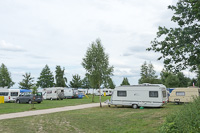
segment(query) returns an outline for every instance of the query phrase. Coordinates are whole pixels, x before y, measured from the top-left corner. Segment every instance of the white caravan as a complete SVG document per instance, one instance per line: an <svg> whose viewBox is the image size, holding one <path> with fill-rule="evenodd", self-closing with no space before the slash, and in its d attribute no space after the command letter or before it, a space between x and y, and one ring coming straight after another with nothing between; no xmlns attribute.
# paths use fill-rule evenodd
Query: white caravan
<svg viewBox="0 0 200 133"><path fill-rule="evenodd" d="M4 96L4 102L9 102L9 90L4 88L0 88L0 96Z"/></svg>
<svg viewBox="0 0 200 133"><path fill-rule="evenodd" d="M73 88L64 88L64 97L67 98L77 98L78 96L78 90Z"/></svg>
<svg viewBox="0 0 200 133"><path fill-rule="evenodd" d="M113 91L113 89L109 89L105 88L103 89L99 89L101 90L101 94L103 97L105 93L106 95L107 96L111 96ZM100 95L100 92L98 88L95 94L96 95Z"/></svg>
<svg viewBox="0 0 200 133"><path fill-rule="evenodd" d="M46 99L51 99L49 100L58 99L56 100L60 99L63 100L64 98L64 88L62 87L54 87L50 88L46 88L44 89L46 93Z"/></svg>
<svg viewBox="0 0 200 133"><path fill-rule="evenodd" d="M96 89L88 89L88 94L96 94Z"/></svg>
<svg viewBox="0 0 200 133"><path fill-rule="evenodd" d="M122 86L115 88L111 97L111 101L107 104L112 105L118 105L131 106L136 109L137 108L142 106L143 107L160 107L167 103L167 96L166 88L164 85L160 84L142 84L140 85Z"/></svg>

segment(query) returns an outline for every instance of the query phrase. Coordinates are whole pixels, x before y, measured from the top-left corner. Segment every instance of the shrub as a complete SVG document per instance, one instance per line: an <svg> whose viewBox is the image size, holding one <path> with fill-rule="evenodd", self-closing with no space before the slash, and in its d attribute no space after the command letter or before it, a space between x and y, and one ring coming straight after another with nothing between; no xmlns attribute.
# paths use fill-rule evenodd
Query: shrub
<svg viewBox="0 0 200 133"><path fill-rule="evenodd" d="M194 97L194 101L188 104L186 104L177 111L168 116L167 116L166 120L163 125L160 129L160 132L165 133L193 133L200 132L200 97L196 97L195 99Z"/></svg>

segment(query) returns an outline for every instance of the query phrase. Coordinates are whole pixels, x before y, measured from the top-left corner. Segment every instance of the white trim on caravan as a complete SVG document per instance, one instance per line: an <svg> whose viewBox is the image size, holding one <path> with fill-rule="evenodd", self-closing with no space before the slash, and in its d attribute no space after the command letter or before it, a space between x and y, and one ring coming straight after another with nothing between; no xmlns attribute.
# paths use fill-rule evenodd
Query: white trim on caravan
<svg viewBox="0 0 200 133"><path fill-rule="evenodd" d="M144 107L160 107L167 103L166 88L164 85L160 84L142 84L140 85L122 86L115 88L111 97L111 101L109 102L109 106L112 105L123 105L132 106L133 108L137 108L141 106Z"/></svg>
<svg viewBox="0 0 200 133"><path fill-rule="evenodd" d="M62 87L54 87L50 88L46 88L44 89L46 93L46 99L51 99L49 100L58 99L56 100L60 99L63 100L64 98L64 88Z"/></svg>

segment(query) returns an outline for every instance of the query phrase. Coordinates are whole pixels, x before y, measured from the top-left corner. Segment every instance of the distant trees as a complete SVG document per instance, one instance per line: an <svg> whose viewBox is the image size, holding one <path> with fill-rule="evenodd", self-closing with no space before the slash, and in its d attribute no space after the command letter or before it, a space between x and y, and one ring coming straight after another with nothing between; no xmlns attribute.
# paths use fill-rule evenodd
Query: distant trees
<svg viewBox="0 0 200 133"><path fill-rule="evenodd" d="M73 88L80 88L82 86L82 82L81 77L77 74L75 75L73 75L72 82L71 80L69 86Z"/></svg>
<svg viewBox="0 0 200 133"><path fill-rule="evenodd" d="M67 84L67 79L68 78L64 77L64 73L65 69L63 68L62 70L60 66L56 66L56 69L55 74L56 72L55 79L56 81L55 86L58 87L67 87L66 82Z"/></svg>
<svg viewBox="0 0 200 133"><path fill-rule="evenodd" d="M91 88L90 82L87 76L84 78L83 77L82 84L82 88L87 89Z"/></svg>
<svg viewBox="0 0 200 133"><path fill-rule="evenodd" d="M130 85L130 84L127 77L124 77L122 82L121 85L121 86L124 85Z"/></svg>
<svg viewBox="0 0 200 133"><path fill-rule="evenodd" d="M8 70L6 66L2 63L2 65L0 67L0 87L8 87L8 88L12 87L15 83L12 81L10 72Z"/></svg>
<svg viewBox="0 0 200 133"><path fill-rule="evenodd" d="M152 63L147 64L146 61L145 61L143 65L141 67L141 74L140 72L141 78L139 80L139 84L146 83L157 84L162 82L158 79L157 78L156 74L155 76L156 72L157 71L155 71L153 66Z"/></svg>
<svg viewBox="0 0 200 133"><path fill-rule="evenodd" d="M33 81L34 83L34 78L30 76L32 75L29 73L24 73L26 74L22 75L24 79L20 82L19 83L20 86L18 87L21 89L32 89L30 88L34 85Z"/></svg>
<svg viewBox="0 0 200 133"><path fill-rule="evenodd" d="M188 87L190 85L191 81L191 79L186 77L185 76L182 72L179 72L176 74L173 73L163 69L160 74L161 78L162 84L166 85L165 86L170 88L171 87Z"/></svg>
<svg viewBox="0 0 200 133"><path fill-rule="evenodd" d="M45 65L45 66L42 70L40 74L40 78L39 76L37 83L37 86L40 86L42 88L47 88L55 86L54 85L54 77L52 72L51 72L49 67L47 66L49 65Z"/></svg>
<svg viewBox="0 0 200 133"><path fill-rule="evenodd" d="M91 46L87 49L85 57L83 59L82 65L86 70L86 75L88 76L90 83L91 87L96 89L100 88L101 85L109 79L113 72L113 66L109 66L109 59L108 55L104 52L104 49L101 43L101 41L102 40L98 39L94 42L92 42ZM101 95L100 98L100 107L102 107L101 102ZM94 96L93 94L93 100L91 101L94 101Z"/></svg>

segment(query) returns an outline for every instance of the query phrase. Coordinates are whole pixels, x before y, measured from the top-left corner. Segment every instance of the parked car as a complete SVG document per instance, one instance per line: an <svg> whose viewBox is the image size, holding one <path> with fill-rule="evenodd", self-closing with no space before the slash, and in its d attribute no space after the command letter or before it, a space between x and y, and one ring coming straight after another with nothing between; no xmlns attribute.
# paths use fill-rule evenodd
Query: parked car
<svg viewBox="0 0 200 133"><path fill-rule="evenodd" d="M41 92L36 93L38 94L34 94L28 93L20 94L19 97L16 98L16 103L29 103L30 104L34 102L41 103L43 99L42 94Z"/></svg>

